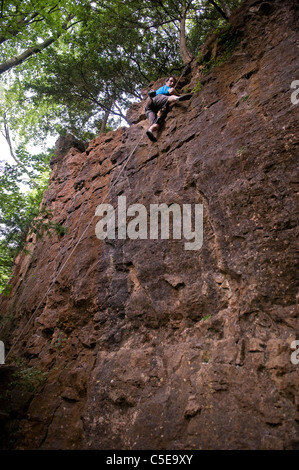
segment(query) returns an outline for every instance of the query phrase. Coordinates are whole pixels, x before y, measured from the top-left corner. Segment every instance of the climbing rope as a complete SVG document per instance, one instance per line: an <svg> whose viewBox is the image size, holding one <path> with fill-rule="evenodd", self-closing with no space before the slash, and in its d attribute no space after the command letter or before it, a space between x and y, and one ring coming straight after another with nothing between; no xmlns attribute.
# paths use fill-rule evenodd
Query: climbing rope
<svg viewBox="0 0 299 470"><path fill-rule="evenodd" d="M22 336L25 334L28 326L31 322L36 313L46 298L62 272L75 251L86 233L93 222L93 221L97 214L94 214L89 223L82 233L79 239L71 251L66 260L62 265L59 270L54 279L50 284L46 292L37 306L26 324L24 329L19 334L6 355L6 360L14 349ZM144 137L143 133L140 138L137 142L135 146L128 157L124 159L120 170L116 178L112 183L106 195L102 201L99 207L101 207L104 203L108 197L112 189L116 184L127 165L132 156Z"/></svg>
<svg viewBox="0 0 299 470"><path fill-rule="evenodd" d="M172 87L176 90L177 90L177 87L181 79L185 73L185 72L188 68L193 60L192 58L186 65L183 69L183 70L179 78L176 82L176 86Z"/></svg>
<svg viewBox="0 0 299 470"><path fill-rule="evenodd" d="M84 230L81 235L79 239L71 251L66 260L62 265L59 270L54 279L51 283L41 300L26 324L24 329L20 333L12 345L6 356L7 359L19 341L21 337L25 334L28 326L31 322L36 313L46 298L62 272L83 238L86 233L93 222L96 215L94 214L89 223ZM116 178L112 183L106 195L102 201L100 207L102 206L108 197L112 189L116 184L127 165L132 156L144 137L144 135L142 134L129 156L123 161L121 169ZM191 61L184 67L184 68L175 86L177 86L185 72L189 66Z"/></svg>

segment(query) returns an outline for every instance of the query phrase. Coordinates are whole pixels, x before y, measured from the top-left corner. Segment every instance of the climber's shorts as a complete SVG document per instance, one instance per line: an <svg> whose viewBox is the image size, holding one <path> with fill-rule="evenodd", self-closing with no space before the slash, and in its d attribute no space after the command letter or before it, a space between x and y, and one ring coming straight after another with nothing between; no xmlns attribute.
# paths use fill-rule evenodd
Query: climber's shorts
<svg viewBox="0 0 299 470"><path fill-rule="evenodd" d="M157 114L159 110L166 106L168 102L169 96L160 94L157 94L152 100L148 100L145 107L145 114L151 125L157 123L158 119L158 118Z"/></svg>

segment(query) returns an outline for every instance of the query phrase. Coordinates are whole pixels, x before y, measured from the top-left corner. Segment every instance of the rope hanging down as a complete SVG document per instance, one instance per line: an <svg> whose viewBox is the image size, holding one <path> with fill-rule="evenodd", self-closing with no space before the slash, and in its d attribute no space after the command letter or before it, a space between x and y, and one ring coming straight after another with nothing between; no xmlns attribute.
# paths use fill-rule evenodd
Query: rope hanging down
<svg viewBox="0 0 299 470"><path fill-rule="evenodd" d="M65 262L61 266L53 281L51 282L49 287L36 308L35 308L33 313L26 324L25 327L17 337L10 349L6 355L6 359L7 359L17 344L20 339L26 332L28 326L31 322L36 313L48 295L57 280L59 276L62 272L75 251L78 246L91 225L95 217L95 213L89 223L82 233L79 239L71 251ZM121 169L116 178L112 183L106 195L102 201L100 207L102 206L108 197L112 189L116 184L128 163L132 156L144 137L143 133L140 138L130 154L127 158L123 161Z"/></svg>
<svg viewBox="0 0 299 470"><path fill-rule="evenodd" d="M11 353L20 339L26 332L28 326L31 322L37 311L40 307L49 293L70 259L80 243L86 233L93 222L95 215L94 214L89 223L81 235L79 239L71 251L65 262L61 266L53 281L51 282L49 287L31 316L25 326L25 327L17 337L15 341L12 345L6 356L7 359ZM144 136L143 133L139 140L130 154L123 162L122 166L119 173L114 181L111 185L106 195L102 201L100 207L102 206L108 197L112 189L118 181L120 176L137 148L140 144ZM184 68L177 82L176 86L177 86L182 77L192 61L190 61Z"/></svg>
<svg viewBox="0 0 299 470"><path fill-rule="evenodd" d="M176 83L177 84L173 87L176 91L178 86L178 85L181 79L189 67L190 65L193 60L192 58L185 66L183 69L183 70L179 78Z"/></svg>

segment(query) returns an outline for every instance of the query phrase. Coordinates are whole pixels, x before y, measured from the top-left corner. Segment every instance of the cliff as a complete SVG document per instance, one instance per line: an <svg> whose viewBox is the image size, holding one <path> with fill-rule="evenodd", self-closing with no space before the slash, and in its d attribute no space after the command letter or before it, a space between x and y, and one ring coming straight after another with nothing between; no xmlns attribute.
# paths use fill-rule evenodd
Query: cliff
<svg viewBox="0 0 299 470"><path fill-rule="evenodd" d="M69 229L65 236L28 240L27 250L18 257L14 268L10 295L1 299L1 311L4 318L1 337L22 380L12 380L13 368L5 371L11 401L1 400L6 409L1 416L10 439L8 447L22 449L298 449L299 390L298 365L291 358L291 345L298 336L296 305L296 206L294 197L297 180L298 132L298 105L291 102L291 83L298 78L298 1L268 2L248 0L232 17L230 34L237 39L230 54L214 56L211 48L203 49L204 62L195 64L181 79L185 91L195 90L191 100L174 106L169 112L157 143L150 142L145 134L148 124L138 103L128 113L133 124L92 140L86 149L75 141L59 147L53 160L49 187L42 203L55 214L53 219ZM151 204L203 206L203 242L198 249L185 250L185 239L118 238L101 240L94 234L99 219L95 209L104 202L117 209L119 201L143 205L149 215ZM221 39L215 46L221 53Z"/></svg>

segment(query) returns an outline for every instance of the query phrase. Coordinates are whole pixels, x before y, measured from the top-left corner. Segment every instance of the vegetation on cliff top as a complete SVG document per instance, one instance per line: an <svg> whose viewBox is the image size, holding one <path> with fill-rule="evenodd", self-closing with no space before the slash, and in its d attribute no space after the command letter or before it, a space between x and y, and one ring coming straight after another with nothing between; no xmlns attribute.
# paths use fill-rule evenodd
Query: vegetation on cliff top
<svg viewBox="0 0 299 470"><path fill-rule="evenodd" d="M109 112L111 125L117 126L120 119L125 119L125 111L131 100L139 99L141 88L171 71L179 73L182 66L196 56L210 30L226 24L231 10L240 4L240 0L157 1L121 0L106 1L88 0L73 1L67 0L14 0L2 2L0 17L0 65L1 87L4 92L1 101L0 116L5 116L10 128L18 133L24 141L41 139L50 134L55 135L68 131L80 138L88 139L98 134Z"/></svg>
<svg viewBox="0 0 299 470"><path fill-rule="evenodd" d="M209 31L227 25L230 12L240 4L241 0L156 1L122 0L104 1L92 0L13 0L0 2L0 126L16 164L1 163L0 186L0 291L6 285L15 256L24 246L27 234L31 231L38 235L62 229L51 224L50 214L42 214L39 209L43 193L48 181L50 150L34 156L25 150L28 144L43 144L49 136L58 136L69 132L84 140L89 140L109 127L115 128L126 119L125 111L131 102L141 98L140 90L154 80L170 73L180 73L184 65L196 56Z"/></svg>

